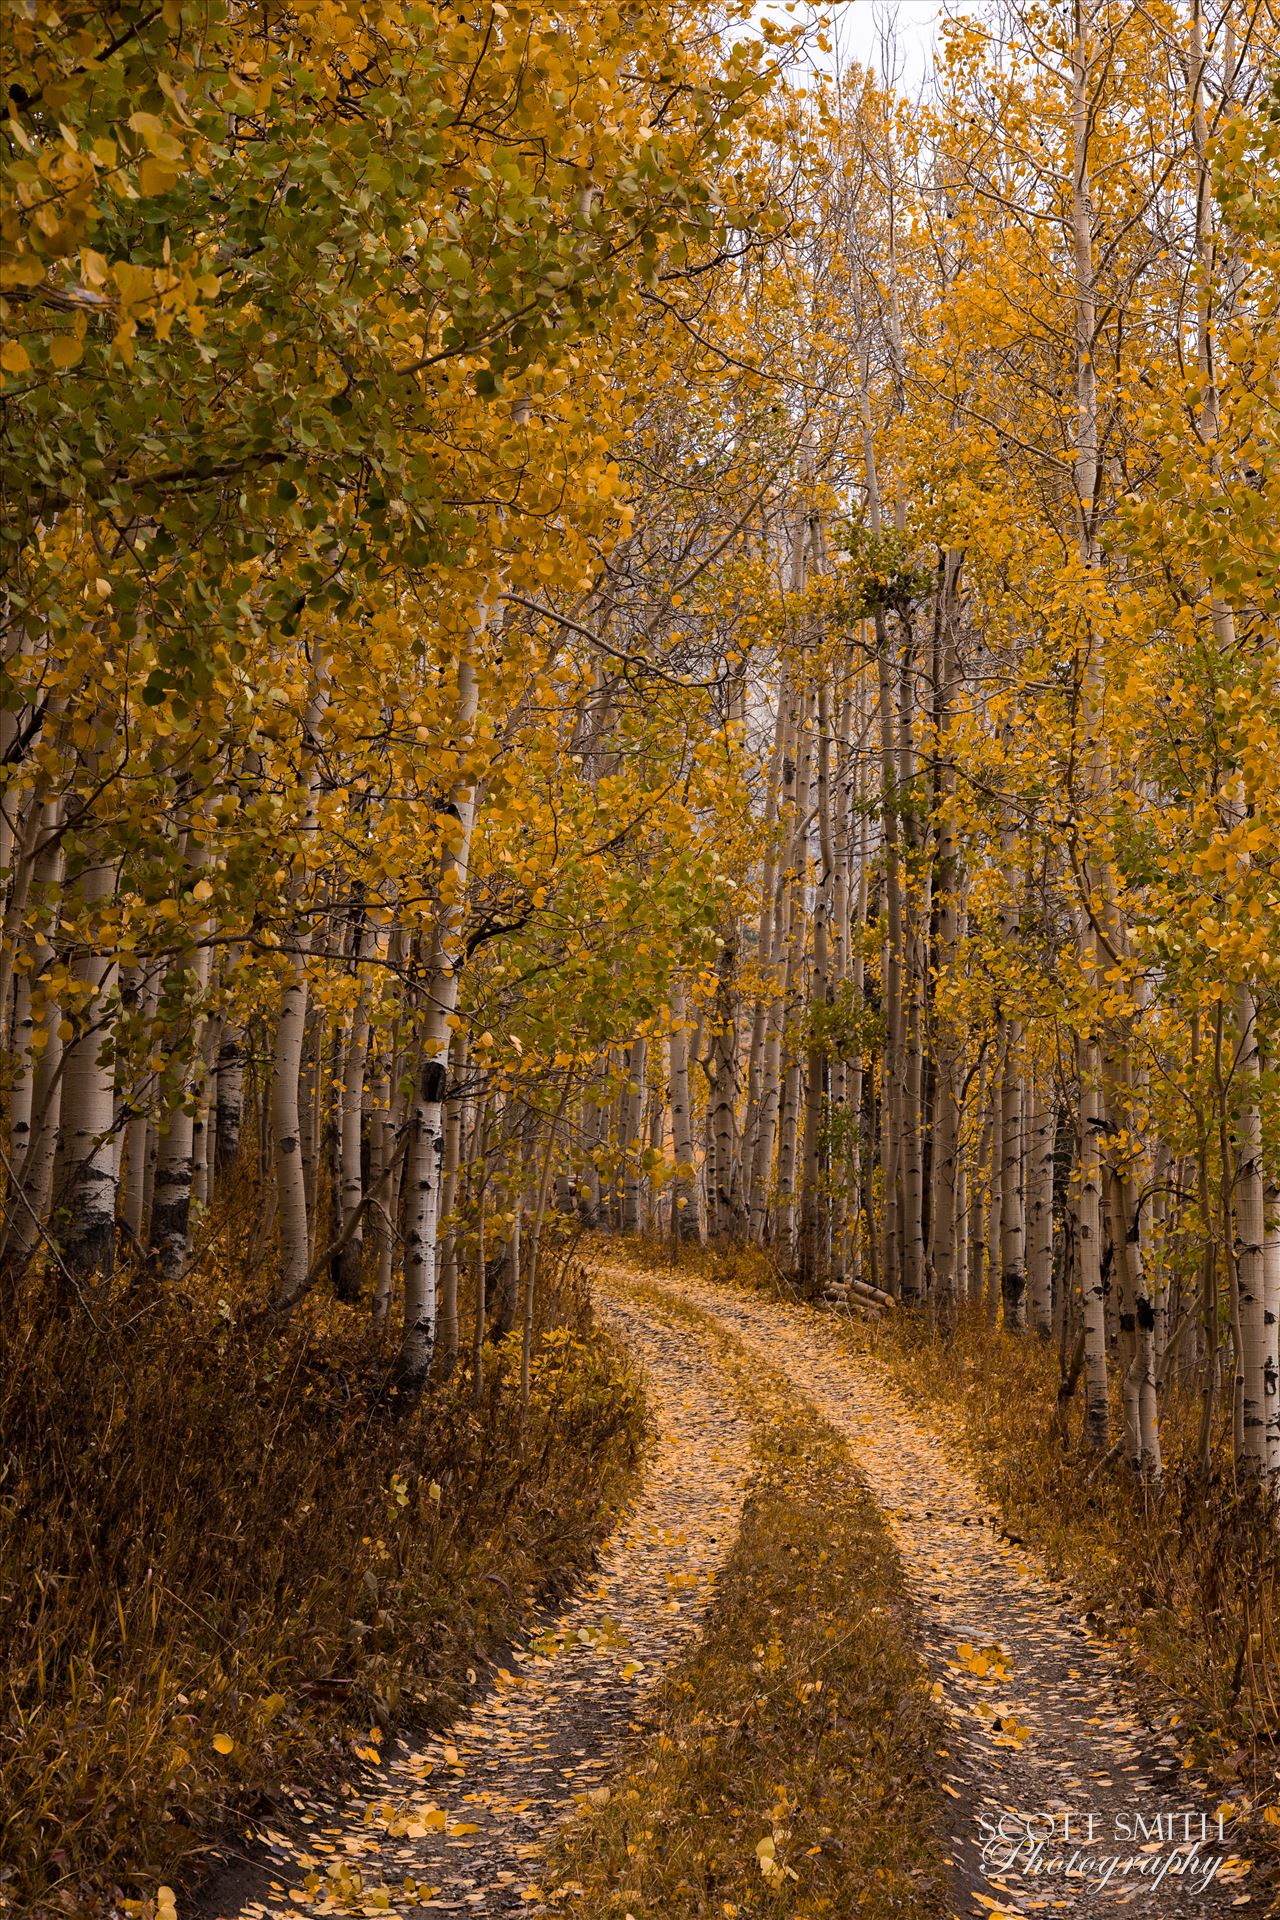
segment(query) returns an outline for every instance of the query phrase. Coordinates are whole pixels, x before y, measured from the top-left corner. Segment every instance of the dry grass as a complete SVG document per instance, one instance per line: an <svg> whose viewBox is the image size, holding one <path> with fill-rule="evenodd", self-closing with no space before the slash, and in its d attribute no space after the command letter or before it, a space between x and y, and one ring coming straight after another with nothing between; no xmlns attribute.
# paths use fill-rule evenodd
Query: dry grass
<svg viewBox="0 0 1280 1920"><path fill-rule="evenodd" d="M0 1326L0 1644L6 1679L0 1741L0 1911L95 1914L116 1894L191 1883L230 1814L269 1804L281 1781L352 1763L352 1750L401 1718L446 1719L467 1687L466 1670L507 1637L535 1596L564 1587L585 1562L629 1485L643 1433L642 1395L618 1351L593 1328L581 1286L549 1299L536 1357L528 1427L520 1434L517 1355L488 1355L499 1381L475 1415L461 1381L437 1388L415 1409L399 1409L389 1389L389 1351L360 1312L320 1299L274 1340L226 1306L220 1256L207 1257L179 1295L111 1294L60 1307L35 1274Z"/></svg>
<svg viewBox="0 0 1280 1920"><path fill-rule="evenodd" d="M590 1808L566 1835L553 1864L557 1903L592 1920L687 1920L706 1915L799 1920L855 1912L872 1920L926 1920L943 1912L943 1846L935 1751L944 1733L917 1650L900 1565L884 1525L836 1433L779 1380L762 1380L758 1365L728 1341L725 1348L755 1421L756 1474L739 1537L718 1582L704 1638L660 1687L652 1722L602 1809Z"/></svg>

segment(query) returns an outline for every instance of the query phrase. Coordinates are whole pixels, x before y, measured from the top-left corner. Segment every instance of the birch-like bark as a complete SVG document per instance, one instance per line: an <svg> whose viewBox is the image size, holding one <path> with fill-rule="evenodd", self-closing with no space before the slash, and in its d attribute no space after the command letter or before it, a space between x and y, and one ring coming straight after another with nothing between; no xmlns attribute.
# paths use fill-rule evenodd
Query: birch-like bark
<svg viewBox="0 0 1280 1920"><path fill-rule="evenodd" d="M156 1081L155 1072L148 1066L129 1096L124 1133L124 1190L122 1198L122 1222L137 1249L142 1247L147 1218L153 1123L150 1112ZM140 1023L144 1036L150 1036L159 1000L159 974L154 972L145 978L134 977L132 984Z"/></svg>
<svg viewBox="0 0 1280 1920"><path fill-rule="evenodd" d="M400 1057L401 1020L398 1013L380 1048L378 1072L371 1096L370 1141L370 1179L380 1196L374 1208L374 1274L372 1307L375 1324L382 1326L390 1315L399 1219L399 1180L386 1178L395 1161L404 1113L404 1079ZM405 959L405 938L402 923L393 923L387 941L387 969L391 979L400 979Z"/></svg>
<svg viewBox="0 0 1280 1920"><path fill-rule="evenodd" d="M1267 1473L1273 1481L1280 1480L1280 1181L1268 1181L1265 1201L1263 1274L1264 1288L1264 1422Z"/></svg>
<svg viewBox="0 0 1280 1920"><path fill-rule="evenodd" d="M1053 1333L1053 1186L1057 1112L1051 1079L1046 1074L1033 1081L1032 1112L1028 1158L1030 1187L1027 1230L1028 1291L1031 1327L1045 1340Z"/></svg>
<svg viewBox="0 0 1280 1920"><path fill-rule="evenodd" d="M294 929L283 953L284 971L273 1050L271 1085L271 1124L280 1248L280 1284L275 1305L279 1311L289 1311L306 1290L310 1261L309 1213L303 1151L300 1094L309 994L308 964L313 932L309 923ZM299 835L305 864L318 832L319 731L328 699L326 663L317 650L313 670L313 686L303 719Z"/></svg>
<svg viewBox="0 0 1280 1920"><path fill-rule="evenodd" d="M1249 985L1241 983L1235 995L1235 1023L1237 1037L1235 1131L1236 1163L1235 1202L1239 1337L1236 1359L1238 1392L1241 1415L1239 1464L1248 1476L1264 1478L1269 1471L1268 1402L1271 1395L1268 1362L1273 1355L1274 1335L1268 1333L1265 1263L1265 1208L1261 1113L1261 1058L1254 1001Z"/></svg>
<svg viewBox="0 0 1280 1920"><path fill-rule="evenodd" d="M648 1045L645 1036L639 1036L632 1043L627 1059L627 1079L621 1102L621 1134L620 1147L622 1162L621 1229L624 1233L637 1234L643 1232L643 1183L640 1163L645 1104Z"/></svg>
<svg viewBox="0 0 1280 1920"><path fill-rule="evenodd" d="M175 955L161 1001L171 1000L186 1013L188 1057L173 1086L165 1116L157 1131L157 1148L150 1218L149 1250L163 1279L173 1282L183 1273L189 1254L194 1171L196 1082L210 973L209 924L203 915L194 923L192 943ZM192 885L198 885L206 867L208 850L198 809L187 834L186 871Z"/></svg>
<svg viewBox="0 0 1280 1920"><path fill-rule="evenodd" d="M115 1076L110 1043L110 1012L118 977L115 962L94 948L94 917L114 899L118 869L111 859L91 859L71 886L76 903L83 914L86 944L70 968L78 1010L76 1034L67 1047L63 1063L63 1079L55 1186L60 1203L65 1207L67 1223L58 1236L63 1264L75 1277L110 1273L113 1267L118 1177L115 1137Z"/></svg>
<svg viewBox="0 0 1280 1920"><path fill-rule="evenodd" d="M671 983L671 1024L669 1042L669 1074L672 1138L675 1167L672 1185L673 1235L680 1240L701 1244L704 1238L698 1198L688 1063L687 999L683 980L676 974Z"/></svg>
<svg viewBox="0 0 1280 1920"><path fill-rule="evenodd" d="M354 930L352 959L358 983L356 1000L345 1041L339 1125L339 1214L342 1249L336 1257L333 1280L336 1297L351 1303L358 1298L364 1270L363 1197L363 1126L370 1025L370 985L367 962L373 935L362 912Z"/></svg>
<svg viewBox="0 0 1280 1920"><path fill-rule="evenodd" d="M733 1237L745 1224L742 1211L737 1136L738 1062L737 1001L735 986L737 943L731 935L724 940L717 959L716 990L711 1046L710 1124L713 1143L713 1171L707 1194L713 1234L718 1241Z"/></svg>
<svg viewBox="0 0 1280 1920"><path fill-rule="evenodd" d="M533 1213L530 1223L529 1241L525 1272L524 1310L522 1324L520 1386L521 1425L527 1417L529 1403L531 1363L541 1245L549 1192L551 1173L559 1129L568 1100L574 1077L571 1070L566 1076L556 1111L550 1122Z"/></svg>
<svg viewBox="0 0 1280 1920"><path fill-rule="evenodd" d="M945 984L952 979L958 953L960 864L956 810L956 765L947 735L955 686L959 678L956 596L959 560L951 551L943 559L939 592L940 656L934 715L936 835L933 896L936 915L936 981ZM959 1250L965 1240L959 1217L960 1153L960 1041L950 1009L938 1005L936 992L933 1019L935 1076L931 1214L931 1276L944 1326L953 1326L961 1293Z"/></svg>
<svg viewBox="0 0 1280 1920"><path fill-rule="evenodd" d="M1079 1136L1077 1143L1078 1189L1076 1204L1077 1229L1076 1244L1084 1327L1084 1440L1095 1452L1106 1453L1110 1442L1110 1423L1107 1358L1106 1299L1102 1252L1102 1184L1100 1140L1104 1121L1101 1090L1101 1061L1096 1043L1086 1040L1080 1042Z"/></svg>
<svg viewBox="0 0 1280 1920"><path fill-rule="evenodd" d="M1019 1057L1020 1023L1010 1023L1001 1094L1001 1126L1003 1145L1001 1172L1001 1290L1005 1327L1011 1331L1024 1331L1027 1323L1024 1208L1023 1091Z"/></svg>
<svg viewBox="0 0 1280 1920"><path fill-rule="evenodd" d="M1072 162L1071 214L1074 281L1074 352L1076 395L1076 448L1074 465L1079 557L1087 578L1098 571L1097 517L1100 474L1100 444L1095 353L1097 316L1091 152L1091 92L1094 80L1093 0L1074 0L1071 96ZM1102 1262L1102 1203L1100 1149L1103 1115L1100 1054L1097 1039L1091 1036L1082 1043L1080 1057L1078 1252L1084 1319L1085 1441L1095 1449L1106 1451L1110 1431L1107 1372L1106 1303ZM1106 801L1110 786L1102 710L1103 674L1099 637L1093 629L1090 606L1083 641L1080 724L1087 800L1097 809ZM1097 904L1087 893L1080 919L1081 964L1099 1002L1103 996L1105 971L1092 916Z"/></svg>
<svg viewBox="0 0 1280 1920"><path fill-rule="evenodd" d="M802 1281L811 1286L818 1282L825 1264L821 1153L827 1115L824 1096L828 1046L813 1026L813 1014L832 1005L831 925L835 914L836 854L831 791L831 716L829 687L824 675L819 682L817 699L816 788L820 867L815 886L810 994L811 1037L805 1065L805 1098L801 1182L801 1208L798 1268Z"/></svg>
<svg viewBox="0 0 1280 1920"><path fill-rule="evenodd" d="M216 1145L215 1166L220 1177L224 1177L235 1168L239 1161L244 1101L244 1035L235 1025L223 1022L216 1070Z"/></svg>
<svg viewBox="0 0 1280 1920"><path fill-rule="evenodd" d="M29 1126L23 1156L13 1155L13 1189L7 1194L2 1240L4 1267L21 1266L40 1242L40 1227L49 1216L60 1124L63 1080L62 1008L56 1000L45 997L39 1026L32 1020L24 1078L29 1091L23 1100ZM57 957L51 938L56 929L57 903L61 900L65 867L61 802L51 801L40 810L41 836L33 877L37 899L50 907L50 924L32 942L31 967L23 977L42 986Z"/></svg>
<svg viewBox="0 0 1280 1920"><path fill-rule="evenodd" d="M448 1048L464 954L463 933L477 785L468 763L478 710L479 683L473 656L468 653L459 661L457 706L452 733L462 768L448 805L454 820L442 859L437 922L425 989L425 1008L418 1041L421 1059L414 1077L406 1229L404 1322L398 1365L401 1386L415 1391L425 1380L431 1364L436 1331L436 1268Z"/></svg>
<svg viewBox="0 0 1280 1920"><path fill-rule="evenodd" d="M443 1173L441 1203L443 1240L440 1264L440 1308L436 1359L439 1378L449 1378L457 1363L459 1339L458 1306L459 1229L457 1206L465 1112L463 1082L468 1063L469 1043L465 1028L456 1028L452 1036L449 1067L452 1088L447 1103L444 1130Z"/></svg>
<svg viewBox="0 0 1280 1920"><path fill-rule="evenodd" d="M798 1038L804 998L806 937L808 928L809 798L813 769L815 743L810 696L806 691L801 714L800 747L795 799L796 821L787 877L789 894L779 1049L780 1061L785 1061L778 1106L775 1240L788 1267L794 1265L796 1246L796 1188L803 1065Z"/></svg>

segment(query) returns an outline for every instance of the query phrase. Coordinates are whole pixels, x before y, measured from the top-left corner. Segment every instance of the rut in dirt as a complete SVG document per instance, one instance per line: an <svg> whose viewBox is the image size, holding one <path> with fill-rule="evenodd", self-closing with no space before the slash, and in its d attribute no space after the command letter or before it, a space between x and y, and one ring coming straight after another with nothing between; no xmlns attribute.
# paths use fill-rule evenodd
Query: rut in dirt
<svg viewBox="0 0 1280 1920"><path fill-rule="evenodd" d="M953 1802L951 1861L955 1907L963 1914L1020 1914L1092 1920L1132 1907L1164 1920L1192 1920L1266 1906L1266 1895L1250 1891L1247 1864L1216 1836L1217 1795L1185 1773L1175 1727L1145 1710L1116 1652L1093 1634L1030 1551L1000 1538L997 1516L973 1479L948 1456L939 1435L911 1413L881 1364L843 1345L829 1314L654 1269L645 1280L702 1310L788 1378L846 1440L858 1469L890 1520L922 1623L923 1649L953 1728L945 1790ZM1169 1864L1203 1833L1201 1864L1177 1873ZM1053 1842L1035 1855L1027 1827ZM1071 1838L1059 1846L1068 1817Z"/></svg>
<svg viewBox="0 0 1280 1920"><path fill-rule="evenodd" d="M603 1313L645 1367L647 1399L658 1429L638 1499L604 1551L596 1574L499 1669L493 1689L445 1735L398 1751L370 1790L306 1808L302 1838L266 1832L259 1838L248 1888L241 1871L221 1899L215 1885L202 1908L218 1920L264 1920L264 1916L378 1912L500 1916L538 1912L538 1864L550 1833L591 1794L602 1794L622 1743L635 1730L647 1693L698 1628L716 1575L736 1536L750 1470L750 1431L711 1345L637 1301L605 1298Z"/></svg>

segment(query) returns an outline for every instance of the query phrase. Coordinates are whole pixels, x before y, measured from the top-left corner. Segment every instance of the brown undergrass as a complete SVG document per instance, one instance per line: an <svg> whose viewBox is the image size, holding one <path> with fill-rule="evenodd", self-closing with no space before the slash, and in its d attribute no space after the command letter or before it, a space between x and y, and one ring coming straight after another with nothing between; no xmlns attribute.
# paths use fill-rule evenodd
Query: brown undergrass
<svg viewBox="0 0 1280 1920"><path fill-rule="evenodd" d="M800 1920L856 1912L870 1920L930 1920L944 1911L942 1820L936 1778L944 1727L918 1653L899 1561L882 1520L834 1430L727 1339L724 1348L755 1423L756 1472L738 1540L718 1581L704 1637L661 1684L647 1733L630 1756L604 1808L587 1807L557 1848L551 1878L556 1903L591 1920L679 1920L735 1914L755 1920Z"/></svg>
<svg viewBox="0 0 1280 1920"><path fill-rule="evenodd" d="M193 1883L230 1815L270 1804L281 1783L345 1765L399 1719L445 1720L467 1688L467 1671L508 1637L535 1597L563 1587L583 1565L628 1488L643 1433L643 1397L617 1349L591 1327L584 1288L561 1289L540 1329L527 1430L520 1432L517 1353L488 1355L493 1378L483 1409L473 1414L462 1381L435 1388L417 1408L401 1410L389 1390L389 1351L359 1311L316 1299L280 1337L269 1338L225 1304L218 1256L208 1257L178 1294L149 1297L121 1290L58 1307L37 1274L0 1325L0 1654L6 1678L0 1725L0 1905L22 1914L102 1914L115 1896Z"/></svg>

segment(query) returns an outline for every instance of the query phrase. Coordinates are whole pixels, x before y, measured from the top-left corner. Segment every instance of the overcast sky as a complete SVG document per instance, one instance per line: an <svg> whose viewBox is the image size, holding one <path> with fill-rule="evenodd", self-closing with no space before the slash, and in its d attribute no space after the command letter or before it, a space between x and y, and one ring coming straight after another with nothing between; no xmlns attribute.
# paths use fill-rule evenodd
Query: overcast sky
<svg viewBox="0 0 1280 1920"><path fill-rule="evenodd" d="M881 55L883 38L887 31L895 41L896 84L905 93L914 94L928 74L942 22L947 15L981 4L981 0L829 0L823 5L805 4L802 15L814 20L825 16L832 24L833 51L828 55L814 55L824 66L852 63L876 67L884 76ZM799 6L788 16L784 11L785 0L764 0L757 12L793 21L802 14Z"/></svg>

